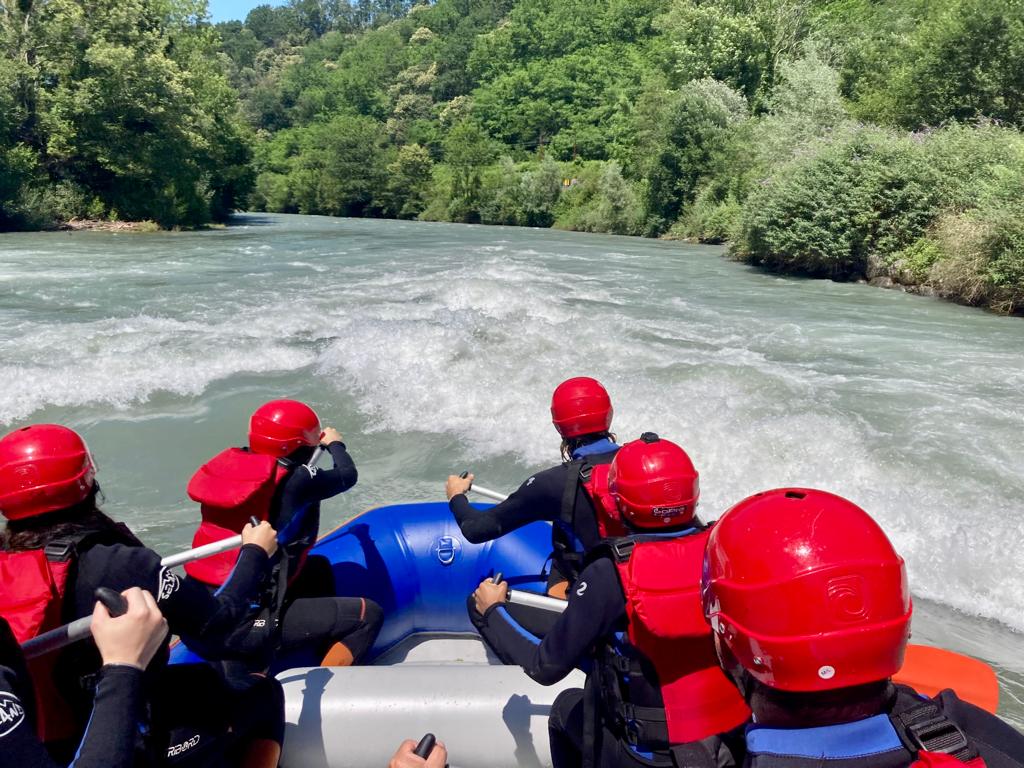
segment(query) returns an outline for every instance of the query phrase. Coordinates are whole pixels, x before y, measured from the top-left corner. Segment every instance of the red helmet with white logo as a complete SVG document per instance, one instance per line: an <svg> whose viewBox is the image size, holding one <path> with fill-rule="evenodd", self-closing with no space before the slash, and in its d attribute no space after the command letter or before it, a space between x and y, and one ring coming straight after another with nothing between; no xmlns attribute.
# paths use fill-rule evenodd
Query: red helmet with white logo
<svg viewBox="0 0 1024 768"><path fill-rule="evenodd" d="M318 415L307 405L296 400L281 399L268 402L256 410L251 417L249 427L249 448L255 453L276 456L285 456L304 446L315 446L319 442L322 432Z"/></svg>
<svg viewBox="0 0 1024 768"><path fill-rule="evenodd" d="M75 431L61 425L41 424L17 429L0 439L0 513L9 520L17 520L40 515L74 506L85 499L93 489L95 481L95 465L85 443Z"/></svg>
<svg viewBox="0 0 1024 768"><path fill-rule="evenodd" d="M675 443L661 439L655 433L644 433L640 439L626 444L617 452L609 470L608 478L609 490L624 521L637 528L668 528L687 523L694 517L699 497L699 475L687 453Z"/></svg>
<svg viewBox="0 0 1024 768"><path fill-rule="evenodd" d="M912 606L904 562L876 522L860 507L841 497L818 490L791 488L768 491L749 497L727 511L711 532L706 550L703 583L704 608L720 650L723 645L751 676L771 688L795 692L814 692L853 686L888 679L901 668L910 630Z"/></svg>
<svg viewBox="0 0 1024 768"><path fill-rule="evenodd" d="M551 404L552 423L563 438L570 439L589 434L605 432L610 429L613 414L613 410L609 396L605 389L597 380L587 377L575 377L562 382L554 391Z"/></svg>

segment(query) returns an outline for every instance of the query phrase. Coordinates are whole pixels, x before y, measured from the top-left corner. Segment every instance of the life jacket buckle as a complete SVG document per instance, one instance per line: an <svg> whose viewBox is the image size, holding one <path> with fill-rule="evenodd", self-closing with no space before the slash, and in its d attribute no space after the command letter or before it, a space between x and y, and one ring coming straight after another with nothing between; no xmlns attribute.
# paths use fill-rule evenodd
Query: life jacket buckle
<svg viewBox="0 0 1024 768"><path fill-rule="evenodd" d="M589 482L594 468L591 464L584 462L579 469L579 476L581 480L585 483Z"/></svg>
<svg viewBox="0 0 1024 768"><path fill-rule="evenodd" d="M906 730L911 739L919 749L935 753L949 754L955 756L962 752L970 749L970 743L961 729L949 719L940 713L939 715L920 722L911 723L906 725Z"/></svg>
<svg viewBox="0 0 1024 768"><path fill-rule="evenodd" d="M47 560L51 562L65 562L71 559L75 550L75 544L73 540L63 538L59 538L47 543L44 548L44 554Z"/></svg>
<svg viewBox="0 0 1024 768"><path fill-rule="evenodd" d="M629 560L636 545L635 541L627 538L615 540L611 542L611 550L617 562L621 563Z"/></svg>

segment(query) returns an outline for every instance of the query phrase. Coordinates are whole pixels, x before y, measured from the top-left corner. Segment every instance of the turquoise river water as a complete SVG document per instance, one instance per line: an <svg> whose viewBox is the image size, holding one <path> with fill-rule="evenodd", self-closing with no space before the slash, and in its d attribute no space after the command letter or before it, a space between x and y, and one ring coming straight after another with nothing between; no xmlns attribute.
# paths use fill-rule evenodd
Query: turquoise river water
<svg viewBox="0 0 1024 768"><path fill-rule="evenodd" d="M471 468L482 485L510 490L533 469L557 462L557 439L546 412L552 387L569 375L590 374L604 380L615 402L615 431L624 439L652 429L685 445L701 470L703 516L712 518L748 493L782 485L816 486L849 496L878 517L906 559L917 604L914 639L968 652L994 664L1002 682L1002 715L1024 726L1024 521L1024 323L937 301L858 285L773 277L729 261L714 247L540 230L253 214L220 231L157 234L61 233L0 235L0 429L42 420L67 423L85 434L98 462L108 511L125 520L152 546L167 553L187 546L198 515L183 491L192 470L222 447L244 442L247 414L264 400L281 396L305 399L343 433L361 471L358 487L325 505L325 526L382 503L442 498L446 474Z"/></svg>

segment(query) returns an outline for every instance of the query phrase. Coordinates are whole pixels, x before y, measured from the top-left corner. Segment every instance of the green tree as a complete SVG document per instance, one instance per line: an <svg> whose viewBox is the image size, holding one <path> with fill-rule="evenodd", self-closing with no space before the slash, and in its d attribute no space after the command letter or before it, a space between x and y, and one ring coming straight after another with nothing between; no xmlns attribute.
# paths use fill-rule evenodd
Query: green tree
<svg viewBox="0 0 1024 768"><path fill-rule="evenodd" d="M387 166L387 181L383 204L384 210L387 215L405 219L416 217L425 209L432 179L434 163L427 149L418 144L401 146L394 161Z"/></svg>
<svg viewBox="0 0 1024 768"><path fill-rule="evenodd" d="M444 142L444 158L451 171L451 188L449 196L449 217L455 221L477 222L480 218L481 192L483 170L494 158L496 153L493 143L481 127L473 120L464 120L452 128Z"/></svg>

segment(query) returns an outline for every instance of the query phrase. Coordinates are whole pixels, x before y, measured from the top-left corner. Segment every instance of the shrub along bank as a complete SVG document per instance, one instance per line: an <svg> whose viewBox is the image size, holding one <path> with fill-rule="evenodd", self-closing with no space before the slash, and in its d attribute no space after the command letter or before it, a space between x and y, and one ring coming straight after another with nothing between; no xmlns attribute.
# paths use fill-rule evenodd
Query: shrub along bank
<svg viewBox="0 0 1024 768"><path fill-rule="evenodd" d="M728 242L731 256L776 271L906 287L1005 312L1021 312L1024 302L1022 227L1024 94L1024 5L983 0L634 0L442 0L410 7L392 3L374 19L330 21L325 32L302 32L299 20L314 0L296 0L222 31L245 114L256 135L256 186L250 204L266 210L492 223Z"/></svg>

